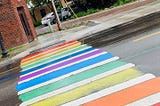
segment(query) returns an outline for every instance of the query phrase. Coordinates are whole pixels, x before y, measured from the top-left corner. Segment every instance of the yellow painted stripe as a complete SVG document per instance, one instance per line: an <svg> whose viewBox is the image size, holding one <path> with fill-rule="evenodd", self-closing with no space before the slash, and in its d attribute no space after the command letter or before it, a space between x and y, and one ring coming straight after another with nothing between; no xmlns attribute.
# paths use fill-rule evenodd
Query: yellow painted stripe
<svg viewBox="0 0 160 106"><path fill-rule="evenodd" d="M108 76L99 80L97 80L88 84L84 85L70 91L57 95L42 101L36 103L31 105L32 106L54 106L61 105L65 103L82 97L90 94L99 90L101 90L107 87L115 85L126 81L132 79L141 75L142 75L142 73L134 69L128 69L126 70L125 70L116 74L114 74L110 76Z"/></svg>
<svg viewBox="0 0 160 106"><path fill-rule="evenodd" d="M23 62L21 63L21 67L25 66L29 64L33 63L37 61L43 60L43 59L53 55L58 54L65 51L70 49L75 48L81 45L81 43L76 43L78 44L75 44L71 46L69 46L65 48L61 49L51 53L41 56L38 58L34 58L36 59L29 60L25 62Z"/></svg>
<svg viewBox="0 0 160 106"><path fill-rule="evenodd" d="M159 32L157 32L144 36L137 39L133 40L133 42L137 42L150 37L160 34L160 30Z"/></svg>

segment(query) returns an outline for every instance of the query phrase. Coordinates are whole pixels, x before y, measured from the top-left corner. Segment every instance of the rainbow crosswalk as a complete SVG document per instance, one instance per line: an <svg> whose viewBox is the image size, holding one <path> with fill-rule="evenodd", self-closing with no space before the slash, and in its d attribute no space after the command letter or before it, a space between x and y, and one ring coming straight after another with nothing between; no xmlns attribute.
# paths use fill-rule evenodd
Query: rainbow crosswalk
<svg viewBox="0 0 160 106"><path fill-rule="evenodd" d="M90 46L88 46L77 41L71 41L49 48L49 49L32 54L23 58L21 62L21 66L22 70L20 73L20 77L18 83L16 87L18 92L19 98L22 102L21 106L60 106L58 105L67 106L80 106L78 105L87 106L149 106L160 106L160 79L149 73L145 74L135 69L135 65L131 63L121 62L118 57L112 54L99 49L96 49Z"/></svg>

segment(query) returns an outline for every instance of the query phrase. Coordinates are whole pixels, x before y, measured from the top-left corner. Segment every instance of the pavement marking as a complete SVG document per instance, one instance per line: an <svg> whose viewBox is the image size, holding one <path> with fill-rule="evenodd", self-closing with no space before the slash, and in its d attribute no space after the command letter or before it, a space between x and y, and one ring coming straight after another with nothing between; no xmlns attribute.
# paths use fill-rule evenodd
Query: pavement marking
<svg viewBox="0 0 160 106"><path fill-rule="evenodd" d="M155 94L154 94L139 100L126 105L124 106L150 106L155 104L159 102L160 100L160 92Z"/></svg>
<svg viewBox="0 0 160 106"><path fill-rule="evenodd" d="M79 56L83 54L84 53L86 53L90 51L94 50L96 49L89 47L85 47L87 48L84 48L80 50L76 51L78 52L71 53L61 57L59 57L55 56L58 57L54 59L53 57L52 61L46 62L48 63L43 63L43 64L30 69L25 71L21 72L21 74L20 78L33 73L41 70L52 66L63 62L68 60L72 60L71 59Z"/></svg>
<svg viewBox="0 0 160 106"><path fill-rule="evenodd" d="M57 59L64 57L72 53L76 53L76 52L86 48L88 47L92 47L90 46L85 45L81 45L79 46L78 46L74 48L72 48L63 52L58 53L60 54L55 54L47 57L41 60L39 60L34 63L28 64L27 66L21 67L23 72L24 71L25 71L38 66L46 63L54 60Z"/></svg>
<svg viewBox="0 0 160 106"><path fill-rule="evenodd" d="M114 86L112 86L108 88L102 90L95 93L93 93L89 95L85 96L81 98L67 103L62 105L63 106L78 106L85 103L92 101L105 96L119 91L122 90L126 89L127 88L131 87L137 84L139 84L145 81L147 81L151 79L155 78L155 76L151 74L146 74L137 78L132 79L128 81L118 84ZM39 106L37 105L32 105L35 106ZM111 106L115 106L117 105L113 105Z"/></svg>
<svg viewBox="0 0 160 106"><path fill-rule="evenodd" d="M68 46L64 48L62 48L56 51L46 54L42 55L43 56L36 57L30 60L23 62L21 62L21 66L23 67L29 64L34 63L39 60L43 60L43 59L53 55L56 54L61 53L59 52L64 52L69 49L74 48L81 45L80 43L75 43L77 44L74 44L70 46Z"/></svg>
<svg viewBox="0 0 160 106"><path fill-rule="evenodd" d="M70 85L66 86L62 88L60 88L56 90L54 90L50 92L42 95L34 98L26 102L34 103L48 98L54 96L68 91L84 85L87 84L91 83L92 82L103 78L110 75L117 73L130 68L134 66L133 64L128 64L126 65L125 65L115 69L107 71L107 72L97 75L96 75L93 77L86 79Z"/></svg>
<svg viewBox="0 0 160 106"><path fill-rule="evenodd" d="M40 70L38 70L38 71L25 76L20 78L18 81L19 85L21 83L27 82L25 81L33 80L31 79L37 78L44 75L48 74L52 72L56 72L54 71L58 70L74 65L72 64L76 64L89 59L96 57L100 55L107 54L108 56L111 54L101 51L103 50L99 50L95 49L96 50L92 50L86 53L82 54L79 56L77 56L73 58L71 58L63 62L61 62L57 64L54 65L54 64L51 66L47 68Z"/></svg>
<svg viewBox="0 0 160 106"><path fill-rule="evenodd" d="M61 77L58 77L60 78L50 80L45 82L41 84L38 84L34 86L23 90L18 92L18 94L22 94L26 92L28 92L32 90L36 89L49 84L52 83L57 82L55 81L63 80L63 79L71 76L65 75ZM83 72L92 68L94 68L102 65L108 63L112 61L114 61L120 58L118 57L113 57L113 58L102 61L97 63L83 68L78 70L71 74L74 75L75 75L79 73Z"/></svg>
<svg viewBox="0 0 160 106"><path fill-rule="evenodd" d="M23 58L21 62L23 62L33 59L33 58L41 56L54 51L58 49L58 51L61 47L62 48L78 43L81 43L77 41L71 41L66 43L65 43L55 46L52 47L47 49L48 50L44 50L33 54L27 56Z"/></svg>
<svg viewBox="0 0 160 106"><path fill-rule="evenodd" d="M123 71L122 71L118 73L108 76L105 76L105 77L95 81L91 82L88 84L83 85L79 87L66 92L62 93L59 94L49 98L36 103L31 105L32 106L52 106L50 105L55 106L60 105L68 102L85 96L90 94L94 92L96 92L110 86L112 86L116 84L118 84L131 79L137 77L141 75L141 73L140 72L133 69L128 69ZM73 106L75 105L71 105L69 106ZM62 99L63 97L63 101ZM29 101L28 103L30 103ZM132 75L134 76L131 76Z"/></svg>
<svg viewBox="0 0 160 106"><path fill-rule="evenodd" d="M160 30L159 32L157 32L144 36L141 37L137 39L133 40L133 42L137 42L148 38L156 35L160 34Z"/></svg>
<svg viewBox="0 0 160 106"><path fill-rule="evenodd" d="M160 102L153 105L154 106L160 106Z"/></svg>
<svg viewBox="0 0 160 106"><path fill-rule="evenodd" d="M153 94L156 93L160 92L160 78L154 78L150 80L144 82L131 87L125 89L114 93L100 98L90 102L84 104L81 106L100 106L98 105L105 106L123 106L127 104L143 98ZM145 92L144 90L145 88Z"/></svg>
<svg viewBox="0 0 160 106"><path fill-rule="evenodd" d="M101 62L94 65L90 66L91 68L87 70L70 76L59 80L55 82L49 84L38 88L22 94L18 97L23 101L26 101L34 98L43 94L56 90L61 88L78 82L79 84L79 81L83 81L83 80L91 78L95 76L96 75L98 75L108 71L111 71L115 73L115 70L116 68L125 67L127 63L119 61L113 60L113 57L112 60L109 60L113 62L110 62L107 60ZM129 63L128 65L130 65Z"/></svg>
<svg viewBox="0 0 160 106"><path fill-rule="evenodd" d="M17 87L17 90L20 91L30 87L34 86L38 84L40 84L53 79L56 79L65 75L68 76L69 76L75 73L77 70L82 69L89 66L104 60L113 58L113 55L112 55L108 53L109 54L94 55L94 57L90 57L90 59L87 59L79 63L80 62L78 62L73 65L69 67L64 68L50 73L39 77L31 80L28 79L26 80L27 82L19 84Z"/></svg>

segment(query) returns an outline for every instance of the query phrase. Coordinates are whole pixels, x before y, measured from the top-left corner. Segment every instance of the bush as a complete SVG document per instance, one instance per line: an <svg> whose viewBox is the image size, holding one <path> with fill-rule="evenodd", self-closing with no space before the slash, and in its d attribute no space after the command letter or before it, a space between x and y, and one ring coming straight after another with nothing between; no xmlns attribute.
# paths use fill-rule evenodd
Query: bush
<svg viewBox="0 0 160 106"><path fill-rule="evenodd" d="M130 2L137 1L135 0L117 0L117 2L112 6L114 7L125 4Z"/></svg>
<svg viewBox="0 0 160 106"><path fill-rule="evenodd" d="M77 13L77 16L80 17L88 15L96 12L100 11L100 9L96 9L91 8L91 9L86 10L88 11L82 11Z"/></svg>
<svg viewBox="0 0 160 106"><path fill-rule="evenodd" d="M34 23L35 28L36 27L41 25L41 22L39 21L35 22Z"/></svg>

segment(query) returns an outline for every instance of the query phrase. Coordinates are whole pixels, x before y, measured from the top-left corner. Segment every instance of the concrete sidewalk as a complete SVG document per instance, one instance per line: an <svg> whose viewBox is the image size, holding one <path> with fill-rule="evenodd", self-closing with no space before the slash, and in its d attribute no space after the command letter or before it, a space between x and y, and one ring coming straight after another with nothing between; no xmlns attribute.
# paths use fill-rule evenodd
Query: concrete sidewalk
<svg viewBox="0 0 160 106"><path fill-rule="evenodd" d="M12 68L17 67L19 63L21 58L22 58L29 54L48 47L61 43L65 41L75 40L79 40L83 42L88 43L92 45L96 44L96 40L98 43L102 42L105 43L109 40L113 40L117 38L119 38L125 36L130 33L149 27L154 25L160 23L160 0L154 0L154 2L135 8L124 12L120 12L120 13L108 16L93 20L91 20L95 23L93 24L86 25L71 29L53 33L48 34L41 36L38 37L38 40L35 41L26 45L22 50L21 48L21 53L18 54L10 58L10 57L5 60L0 62L0 72L2 72L8 70L12 71ZM106 33L104 34L100 34L101 32ZM138 1L141 2L146 1L144 0L142 1ZM128 31L127 28L131 28ZM119 34L123 32L123 35L121 34ZM100 40L98 42L97 39L98 39ZM115 34L114 35L114 36L111 35Z"/></svg>

